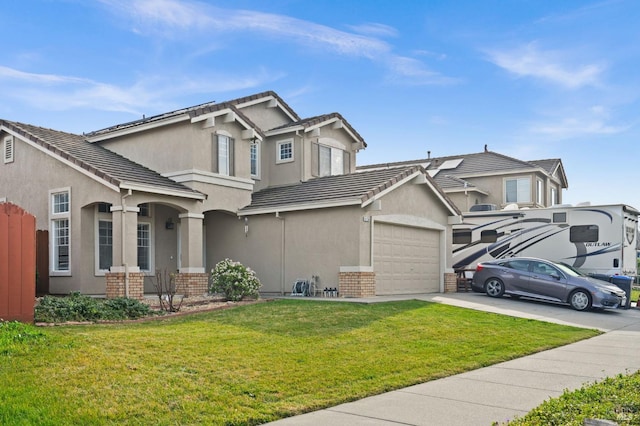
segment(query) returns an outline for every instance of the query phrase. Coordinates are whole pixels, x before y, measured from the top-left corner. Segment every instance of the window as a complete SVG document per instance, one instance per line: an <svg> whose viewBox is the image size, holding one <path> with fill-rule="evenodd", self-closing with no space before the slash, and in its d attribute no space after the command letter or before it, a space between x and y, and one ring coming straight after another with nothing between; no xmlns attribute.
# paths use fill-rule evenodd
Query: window
<svg viewBox="0 0 640 426"><path fill-rule="evenodd" d="M112 222L105 220L98 220L98 269L101 271L109 270L113 263L112 252L113 254Z"/></svg>
<svg viewBox="0 0 640 426"><path fill-rule="evenodd" d="M319 145L319 176L340 175L344 173L344 151L336 148Z"/></svg>
<svg viewBox="0 0 640 426"><path fill-rule="evenodd" d="M526 203L531 201L530 178L520 178L516 179L507 179L505 182L505 201L508 203Z"/></svg>
<svg viewBox="0 0 640 426"><path fill-rule="evenodd" d="M543 189L543 182L540 180L536 180L536 203L539 205L544 205L543 194L544 194Z"/></svg>
<svg viewBox="0 0 640 426"><path fill-rule="evenodd" d="M454 230L453 233L453 244L467 244L471 243L472 238L472 234L470 229L462 229L460 230Z"/></svg>
<svg viewBox="0 0 640 426"><path fill-rule="evenodd" d="M506 262L505 265L506 266L513 269L525 272L528 272L529 268L529 261L521 260L513 260Z"/></svg>
<svg viewBox="0 0 640 426"><path fill-rule="evenodd" d="M136 206L140 209L139 210L137 214L138 217L151 217L150 208L150 207L149 203L143 203Z"/></svg>
<svg viewBox="0 0 640 426"><path fill-rule="evenodd" d="M3 154L4 152L4 163L10 163L14 161L14 141L13 136L8 136L4 138Z"/></svg>
<svg viewBox="0 0 640 426"><path fill-rule="evenodd" d="M260 178L260 168L259 170L260 162L260 146L258 142L254 142L256 143L251 143L250 148L250 173L252 178Z"/></svg>
<svg viewBox="0 0 640 426"><path fill-rule="evenodd" d="M54 193L52 198L53 204L52 209L54 214L67 213L69 212L69 192L61 192L59 193Z"/></svg>
<svg viewBox="0 0 640 426"><path fill-rule="evenodd" d="M151 271L151 242L150 223L139 223L137 226L137 239L138 251L137 255L139 268L143 271Z"/></svg>
<svg viewBox="0 0 640 426"><path fill-rule="evenodd" d="M214 134L213 150L213 171L221 175L232 176L234 175L234 140L230 135L222 134Z"/></svg>
<svg viewBox="0 0 640 426"><path fill-rule="evenodd" d="M551 188L550 192L551 198L551 204L552 206L558 204L557 191L557 189L555 188Z"/></svg>
<svg viewBox="0 0 640 426"><path fill-rule="evenodd" d="M277 156L276 163L290 162L294 160L294 153L293 140L289 139L290 140L281 141L277 143Z"/></svg>
<svg viewBox="0 0 640 426"><path fill-rule="evenodd" d="M53 267L54 271L69 271L70 261L70 243L69 239L70 235L69 228L69 219L56 219L52 221L53 237Z"/></svg>
<svg viewBox="0 0 640 426"><path fill-rule="evenodd" d="M496 230L485 230L481 232L481 243L493 243L497 242L498 236L498 234Z"/></svg>
<svg viewBox="0 0 640 426"><path fill-rule="evenodd" d="M589 242L597 242L599 238L599 229L597 225L579 225L575 226L570 226L570 242L574 243Z"/></svg>
<svg viewBox="0 0 640 426"><path fill-rule="evenodd" d="M70 254L71 233L71 220L70 211L71 203L70 188L64 188L50 191L50 204L49 217L50 221L51 255L51 271L53 274L68 275L70 271L70 264L71 258Z"/></svg>

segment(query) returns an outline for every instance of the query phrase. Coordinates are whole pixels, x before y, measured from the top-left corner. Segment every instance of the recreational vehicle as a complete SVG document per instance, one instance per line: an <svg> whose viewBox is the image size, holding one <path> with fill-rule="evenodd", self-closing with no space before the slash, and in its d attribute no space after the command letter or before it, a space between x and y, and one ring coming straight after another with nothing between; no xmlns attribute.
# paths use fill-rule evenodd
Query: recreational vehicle
<svg viewBox="0 0 640 426"><path fill-rule="evenodd" d="M453 226L453 266L456 271L473 270L478 262L482 261L520 256L537 257L566 263L590 274L623 275L635 277L637 273L637 247L639 211L627 205L575 206L558 205L550 208L528 209L518 209L514 206L508 206L503 210L476 211L463 213L462 223Z"/></svg>

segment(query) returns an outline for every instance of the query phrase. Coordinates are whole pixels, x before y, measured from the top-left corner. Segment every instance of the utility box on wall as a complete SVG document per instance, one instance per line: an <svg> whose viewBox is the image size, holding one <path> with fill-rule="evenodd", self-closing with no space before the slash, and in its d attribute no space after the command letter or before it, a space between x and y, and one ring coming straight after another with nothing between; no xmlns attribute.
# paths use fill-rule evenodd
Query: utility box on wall
<svg viewBox="0 0 640 426"><path fill-rule="evenodd" d="M18 206L6 202L0 204L0 320L15 320L30 323L34 321L35 286L36 280L36 238L35 217Z"/></svg>

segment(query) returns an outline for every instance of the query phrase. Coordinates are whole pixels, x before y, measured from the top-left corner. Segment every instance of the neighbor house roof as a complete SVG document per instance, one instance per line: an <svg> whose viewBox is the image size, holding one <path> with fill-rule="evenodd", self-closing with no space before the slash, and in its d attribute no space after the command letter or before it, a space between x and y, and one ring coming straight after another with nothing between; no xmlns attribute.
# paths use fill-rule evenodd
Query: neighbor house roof
<svg viewBox="0 0 640 426"><path fill-rule="evenodd" d="M488 150L483 152L469 154L421 159L399 162L359 166L358 170L369 170L387 167L400 167L415 164L421 164L441 187L450 190L474 187L465 179L473 177L510 173L527 170L538 169L558 179L563 188L567 188L567 182L560 159L533 161L524 161ZM562 171L554 175L556 170Z"/></svg>
<svg viewBox="0 0 640 426"><path fill-rule="evenodd" d="M425 180L452 214L459 214L458 210L442 191L437 187L420 166L408 166L410 167L384 169L341 175L321 177L290 185L269 188L253 193L251 204L239 211L239 215L245 215L278 212L345 205L360 205L364 207L372 202L384 193L403 183L420 175L424 176Z"/></svg>
<svg viewBox="0 0 640 426"><path fill-rule="evenodd" d="M101 146L89 143L83 136L22 123L0 120L0 126L5 128L9 132L37 146L50 154L55 156L115 188L124 189L135 188L144 192L164 193L198 199L205 199L205 195L126 158Z"/></svg>

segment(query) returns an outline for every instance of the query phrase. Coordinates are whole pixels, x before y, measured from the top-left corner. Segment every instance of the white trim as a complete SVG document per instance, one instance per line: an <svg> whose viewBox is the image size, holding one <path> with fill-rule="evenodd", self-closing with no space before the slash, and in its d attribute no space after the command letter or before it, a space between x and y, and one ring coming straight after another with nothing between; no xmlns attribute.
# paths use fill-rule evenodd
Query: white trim
<svg viewBox="0 0 640 426"><path fill-rule="evenodd" d="M48 191L48 220L50 232L49 235L49 245L50 249L49 258L49 272L50 276L71 276L73 255L72 257L72 198L71 187L65 187L52 189ZM56 255L57 251L56 238L54 223L63 220L67 220L68 232L67 236L68 240L68 269L64 270L57 269ZM68 210L63 212L54 213L54 203L53 205L54 195L63 193L66 193L68 197Z"/></svg>
<svg viewBox="0 0 640 426"><path fill-rule="evenodd" d="M250 106L259 104L264 102L275 101L275 105L269 104L269 107L277 107L285 113L292 121L296 121L299 119L290 113L289 110L283 107L278 100L278 99L271 95L261 98L255 99L245 102L236 104L235 107L241 109Z"/></svg>
<svg viewBox="0 0 640 426"><path fill-rule="evenodd" d="M117 273L127 273L125 272L133 273L137 273L141 272L140 268L137 266L113 266L110 268L110 272Z"/></svg>
<svg viewBox="0 0 640 426"><path fill-rule="evenodd" d="M339 272L343 273L364 272L374 272L374 270L372 266L340 266L339 271Z"/></svg>
<svg viewBox="0 0 640 426"><path fill-rule="evenodd" d="M415 178L423 172L417 171L412 174L393 185L382 191L378 193L374 196L368 199L362 203L362 207L366 207L368 205L381 198L385 195L396 189L400 186L410 181Z"/></svg>
<svg viewBox="0 0 640 426"><path fill-rule="evenodd" d="M118 212L123 211L126 207L125 213L128 212L133 212L138 213L140 212L140 208L136 206L115 206L111 205L110 210L113 214L113 212Z"/></svg>
<svg viewBox="0 0 640 426"><path fill-rule="evenodd" d="M173 196L192 199L203 200L207 198L205 194L194 192L183 191L179 190L175 190L164 188L159 188L155 186L139 184L125 182L120 185L120 189L130 189L136 191L156 194Z"/></svg>
<svg viewBox="0 0 640 426"><path fill-rule="evenodd" d="M395 215L379 215L371 216L376 219L374 221L388 224L404 226L425 229L441 231L446 231L447 227L430 219L417 216L393 214Z"/></svg>
<svg viewBox="0 0 640 426"><path fill-rule="evenodd" d="M252 179L257 180L261 180L261 150L262 152L261 142L255 142L250 144L249 156L250 158L250 175ZM252 151L255 146L256 151L255 156L256 154L256 174L251 173L251 167L252 157L251 159Z"/></svg>
<svg viewBox="0 0 640 426"><path fill-rule="evenodd" d="M222 175L215 173L194 169L166 173L162 175L180 183L202 183L228 187L252 191L254 182L252 179L248 179L231 176ZM204 199L206 199L206 195L202 194Z"/></svg>
<svg viewBox="0 0 640 426"><path fill-rule="evenodd" d="M282 206L251 210L246 212L239 211L237 215L241 217L264 214L279 213L297 211L327 208L347 206L360 206L362 202L358 199L348 199L346 200L340 200L332 202L309 203L303 204L297 204L289 206Z"/></svg>
<svg viewBox="0 0 640 426"><path fill-rule="evenodd" d="M139 124L133 124L129 127L127 127L117 130L110 131L92 136L85 136L88 142L93 143L118 137L148 130L160 127L167 125L186 121L190 118L188 114L183 114L178 116L164 119L155 120L151 122Z"/></svg>
<svg viewBox="0 0 640 426"><path fill-rule="evenodd" d="M276 142L276 164L290 163L295 161L295 144L293 138L287 138L289 139L284 139ZM291 158L282 159L281 154L281 146L287 144L291 144Z"/></svg>
<svg viewBox="0 0 640 426"><path fill-rule="evenodd" d="M205 273L205 268L203 267L185 267L179 269L179 273Z"/></svg>
<svg viewBox="0 0 640 426"><path fill-rule="evenodd" d="M151 272L155 271L155 228L154 224L152 220L144 221L138 220L136 227L136 237L137 239L138 226L143 225L148 225L149 235L149 257L148 261L149 265L149 269L140 269L141 272ZM137 258L137 252L139 248L138 244L136 244L136 260Z"/></svg>
<svg viewBox="0 0 640 426"><path fill-rule="evenodd" d="M304 128L301 124L297 126L286 127L281 129L276 129L264 132L265 136L269 137L274 136L290 133L296 132L297 131L304 130Z"/></svg>
<svg viewBox="0 0 640 426"><path fill-rule="evenodd" d="M205 217L205 215L204 214L194 213L189 212L187 213L183 213L178 215L178 218L181 219L185 218L194 219L204 219Z"/></svg>

